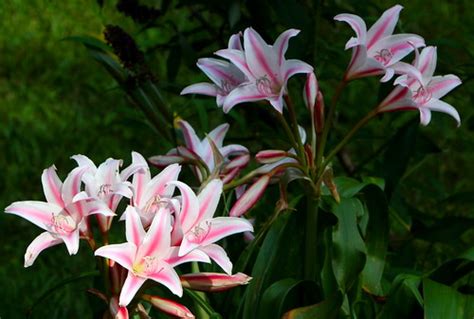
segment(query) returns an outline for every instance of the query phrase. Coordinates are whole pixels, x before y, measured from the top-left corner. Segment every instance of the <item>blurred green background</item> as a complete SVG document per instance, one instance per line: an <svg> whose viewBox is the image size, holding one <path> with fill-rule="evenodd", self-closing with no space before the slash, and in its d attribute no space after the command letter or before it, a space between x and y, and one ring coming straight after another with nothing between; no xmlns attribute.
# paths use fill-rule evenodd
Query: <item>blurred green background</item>
<svg viewBox="0 0 474 319"><path fill-rule="evenodd" d="M300 58L313 65L327 100L331 95L351 55L342 48L352 32L346 25L333 23L332 16L342 12L353 12L365 18L369 25L387 8L396 3L392 1L223 1L139 1L159 9L167 6L155 23L139 23L117 11L115 0L93 1L6 0L0 3L0 161L0 208L14 201L30 199L43 200L40 178L43 169L53 164L57 166L60 176L64 177L73 164L69 157L74 154L85 154L98 163L109 157L122 158L128 165L132 149L148 156L165 152L169 145L161 141L139 110L133 106L108 73L94 61L79 43L62 40L68 36L83 35L100 37L106 24L119 25L135 38L159 84L165 97L178 115L193 123L201 136L222 121L232 122L228 141L246 144L254 152L272 143L285 148L283 141L272 136L273 124L260 122L266 117L263 107L237 107L227 116L217 109L212 98L180 97L179 92L185 85L206 80L194 65L198 57L211 56L213 51L225 46L230 35L251 25L270 43L284 29L295 27L303 31L291 43L288 56ZM473 83L474 65L474 3L470 1L434 1L413 0L398 2L404 6L397 30L422 35L428 44L438 46L438 74L455 73L463 79L464 84L445 100L457 108L463 121L459 129L448 116L436 113L429 127L419 129L409 169L401 176L402 181L393 198L399 211L393 212L401 232L416 226L406 212L413 211L433 225L447 217L455 222L436 228L441 234L436 242L421 238L400 239L401 250L406 239L416 241L405 254L413 257L419 269L429 268L456 254L472 242L474 187L472 164L474 157ZM23 269L23 255L29 242L42 231L16 216L2 215L0 222L0 318L21 318L41 294L57 282L74 274L94 270L94 259L86 248L70 258L62 245L44 251L31 268ZM413 112L402 114L389 114L375 120L359 133L346 151L358 170L353 174L387 177L383 160L366 160L368 154L375 153L404 123L419 116ZM379 87L377 79L365 79L350 84L339 106L338 128L332 135L331 143L335 142L386 93L390 86ZM85 291L91 280L71 284L51 295L35 309L34 318L91 318ZM290 85L298 101L303 78L291 80ZM305 125L309 123L304 107L299 104L299 118ZM345 175L344 169L335 162L335 175ZM391 155L382 148L379 154Z"/></svg>

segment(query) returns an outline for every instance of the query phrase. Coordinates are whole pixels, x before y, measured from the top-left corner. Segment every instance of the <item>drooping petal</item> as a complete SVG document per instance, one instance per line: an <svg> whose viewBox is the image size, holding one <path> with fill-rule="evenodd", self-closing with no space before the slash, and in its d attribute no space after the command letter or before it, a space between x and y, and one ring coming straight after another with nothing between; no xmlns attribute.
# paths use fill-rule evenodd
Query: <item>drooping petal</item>
<svg viewBox="0 0 474 319"><path fill-rule="evenodd" d="M126 168L120 172L120 177L122 181L126 181L131 176L136 173L140 171L144 171L148 169L148 165L142 156L137 152L132 151L132 163Z"/></svg>
<svg viewBox="0 0 474 319"><path fill-rule="evenodd" d="M244 214L252 207L253 207L258 200L263 194L270 180L270 175L263 175L253 184L246 191L236 202L230 211L229 215L234 217L238 217Z"/></svg>
<svg viewBox="0 0 474 319"><path fill-rule="evenodd" d="M128 305L135 296L137 292L141 287L146 280L146 278L141 277L134 275L130 270L126 279L122 287L120 295L119 304L119 305L124 307Z"/></svg>
<svg viewBox="0 0 474 319"><path fill-rule="evenodd" d="M200 140L197 136L194 129L192 127L187 121L181 120L178 123L178 124L180 128L183 133L183 135L187 148L197 153L198 153L200 142Z"/></svg>
<svg viewBox="0 0 474 319"><path fill-rule="evenodd" d="M214 243L223 238L237 233L248 231L253 231L253 227L251 223L244 218L230 217L217 217L210 220L210 228L209 232L206 237L205 236L201 243L200 242L201 246L206 246L210 244Z"/></svg>
<svg viewBox="0 0 474 319"><path fill-rule="evenodd" d="M334 17L335 20L345 22L349 24L356 34L356 38L352 37L345 45L345 49L348 49L358 45L366 45L367 28L365 22L358 16L351 14L340 14Z"/></svg>
<svg viewBox="0 0 474 319"><path fill-rule="evenodd" d="M222 181L218 179L214 179L208 183L202 191L198 194L199 210L197 221L199 221L212 218L215 212L219 202L222 193L223 185Z"/></svg>
<svg viewBox="0 0 474 319"><path fill-rule="evenodd" d="M43 232L33 240L27 248L24 258L24 268L28 267L32 265L40 253L45 249L59 244L63 242L63 240L54 236L48 232Z"/></svg>
<svg viewBox="0 0 474 319"><path fill-rule="evenodd" d="M196 83L188 86L183 89L180 93L180 95L193 94L200 94L208 96L217 96L218 94L218 88L215 84L202 82L200 83Z"/></svg>
<svg viewBox="0 0 474 319"><path fill-rule="evenodd" d="M432 78L428 85L428 90L432 96L432 97L436 99L440 99L456 87L462 83L460 79L454 75L450 74L443 76L436 76Z"/></svg>
<svg viewBox="0 0 474 319"><path fill-rule="evenodd" d="M185 318L195 318L191 311L183 305L171 300L163 298L156 296L146 295L142 295L142 299L147 301L154 307L165 313L174 316L172 317Z"/></svg>
<svg viewBox="0 0 474 319"><path fill-rule="evenodd" d="M295 36L299 34L300 30L294 29L289 29L280 34L278 38L276 40L273 46L273 48L276 52L278 57L278 65L282 65L283 61L285 60L284 56L288 48L288 45L290 38Z"/></svg>
<svg viewBox="0 0 474 319"><path fill-rule="evenodd" d="M233 275L230 275L218 273L192 273L190 274L185 274L180 276L181 282L183 287L195 290L206 292L219 292L227 290L241 285L245 285L249 283L252 278L247 275L243 273L237 273Z"/></svg>
<svg viewBox="0 0 474 319"><path fill-rule="evenodd" d="M94 164L92 160L90 160L87 156L80 154L75 155L71 156L71 160L72 158L78 165L79 166L83 166L88 167L94 171L94 173L97 168L95 164Z"/></svg>
<svg viewBox="0 0 474 319"><path fill-rule="evenodd" d="M166 198L171 196L174 191L174 187L167 185L172 181L176 181L181 170L181 166L178 164L173 164L168 166L164 169L157 175L147 184L142 198L140 202L141 205L144 205L154 197L158 196Z"/></svg>
<svg viewBox="0 0 474 319"><path fill-rule="evenodd" d="M421 107L420 109L419 107L420 117L420 122L423 126L427 126L430 123L431 119L431 111L430 109L425 107Z"/></svg>
<svg viewBox="0 0 474 319"><path fill-rule="evenodd" d="M392 34L394 30L399 18L399 14L403 7L399 5L395 5L384 12L382 15L367 32L367 47L370 48L381 39Z"/></svg>
<svg viewBox="0 0 474 319"><path fill-rule="evenodd" d="M460 126L461 122L459 114L456 109L449 104L443 101L437 100L439 99L432 98L432 99L422 106L423 107L429 108L430 110L445 113L449 115L455 119L458 127Z"/></svg>
<svg viewBox="0 0 474 319"><path fill-rule="evenodd" d="M36 201L22 201L18 202L14 202L5 209L5 212L17 215L23 218L40 227L45 230L49 230L53 220L53 216L58 214L62 209L62 208L56 205L44 202Z"/></svg>
<svg viewBox="0 0 474 319"><path fill-rule="evenodd" d="M166 286L172 293L180 297L183 295L183 289L179 277L176 272L172 267L165 263L161 264L161 268L158 272L148 275L149 279L151 279Z"/></svg>
<svg viewBox="0 0 474 319"><path fill-rule="evenodd" d="M224 249L218 245L214 244L212 244L199 248L203 251L217 264L228 274L231 275L232 273L232 269L233 265Z"/></svg>
<svg viewBox="0 0 474 319"><path fill-rule="evenodd" d="M60 236L66 245L68 251L70 255L75 255L77 252L79 248L79 229L76 229L76 230L64 235Z"/></svg>
<svg viewBox="0 0 474 319"><path fill-rule="evenodd" d="M137 247L140 245L146 233L141 222L140 217L135 207L129 206L125 210L126 222L126 238L128 242L133 243Z"/></svg>
<svg viewBox="0 0 474 319"><path fill-rule="evenodd" d="M229 93L229 95L225 98L223 106L223 112L227 113L236 105L241 103L261 100L266 98L267 94L259 90L254 82L248 82L237 87Z"/></svg>
<svg viewBox="0 0 474 319"><path fill-rule="evenodd" d="M353 47L352 53L351 60L345 74L345 79L346 81L355 79L361 77L380 74L384 73L384 69L383 65L374 59L368 58L367 53L367 48L363 45Z"/></svg>
<svg viewBox="0 0 474 319"><path fill-rule="evenodd" d="M171 237L171 215L169 210L165 208L160 208L153 219L152 223L145 236L142 242L142 245L138 248L137 256L141 258L141 257L158 255L162 254L168 250L170 246Z"/></svg>
<svg viewBox="0 0 474 319"><path fill-rule="evenodd" d="M284 86L286 86L286 83L290 77L294 76L293 75L302 73L307 74L313 72L313 67L310 65L302 61L294 59L289 59L284 62L283 73Z"/></svg>
<svg viewBox="0 0 474 319"><path fill-rule="evenodd" d="M113 260L125 268L129 270L133 269L133 261L136 253L137 247L132 243L127 242L127 243L109 245L101 247L96 250L94 254L97 256L99 256Z"/></svg>
<svg viewBox="0 0 474 319"><path fill-rule="evenodd" d="M163 256L163 260L172 267L175 267L181 264L189 262L201 262L210 263L210 259L209 259L208 255L198 249L196 249L183 256L179 256L179 247L172 247L166 256Z"/></svg>
<svg viewBox="0 0 474 319"><path fill-rule="evenodd" d="M55 204L62 207L65 206L61 196L61 191L62 183L59 178L56 172L56 168L54 165L44 170L41 178L42 182L43 190L47 202Z"/></svg>
<svg viewBox="0 0 474 319"><path fill-rule="evenodd" d="M423 78L421 72L417 68L410 64L403 62L399 61L389 67L394 70L395 74L403 74L394 80L394 85L400 85L409 87L414 82L418 81L419 83L423 83Z"/></svg>
<svg viewBox="0 0 474 319"><path fill-rule="evenodd" d="M277 76L279 74L280 66L278 62L279 57L272 47L270 47L254 29L250 27L244 31L244 53L246 62L254 77L259 78L267 77L272 83L278 83L279 80Z"/></svg>

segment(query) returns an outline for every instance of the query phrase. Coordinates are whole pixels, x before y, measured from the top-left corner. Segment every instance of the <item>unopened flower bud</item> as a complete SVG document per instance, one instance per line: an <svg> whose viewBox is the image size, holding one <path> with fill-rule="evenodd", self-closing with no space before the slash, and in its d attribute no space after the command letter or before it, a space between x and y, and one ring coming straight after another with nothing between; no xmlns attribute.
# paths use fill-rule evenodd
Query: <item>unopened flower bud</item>
<svg viewBox="0 0 474 319"><path fill-rule="evenodd" d="M319 91L318 91L316 100L316 104L315 108L314 117L315 128L317 133L322 133L324 126L324 109L325 107L323 94Z"/></svg>
<svg viewBox="0 0 474 319"><path fill-rule="evenodd" d="M181 283L183 287L195 290L206 292L218 292L227 290L233 288L237 286L244 285L248 284L252 278L243 273L239 273L232 275L223 274L219 273L194 273L192 274L187 274L180 276Z"/></svg>
<svg viewBox="0 0 474 319"><path fill-rule="evenodd" d="M286 151L278 150L265 150L258 152L255 156L257 162L264 164L271 164L276 162L284 158L288 157L288 153Z"/></svg>
<svg viewBox="0 0 474 319"><path fill-rule="evenodd" d="M152 306L158 309L163 312L174 316L180 318L196 318L189 309L183 305L168 299L162 298L161 297L144 294L141 298L151 303Z"/></svg>
<svg viewBox="0 0 474 319"><path fill-rule="evenodd" d="M312 72L307 74L307 78L304 89L303 96L305 104L308 109L312 114L316 103L316 97L319 89L318 87L318 83L315 74Z"/></svg>

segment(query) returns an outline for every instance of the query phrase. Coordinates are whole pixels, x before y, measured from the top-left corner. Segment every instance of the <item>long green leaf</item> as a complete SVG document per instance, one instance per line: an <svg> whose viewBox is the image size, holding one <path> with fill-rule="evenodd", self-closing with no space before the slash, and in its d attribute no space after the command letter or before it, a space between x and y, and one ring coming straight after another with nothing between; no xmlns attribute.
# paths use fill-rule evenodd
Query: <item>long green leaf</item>
<svg viewBox="0 0 474 319"><path fill-rule="evenodd" d="M285 314L282 318L285 319L330 319L337 318L341 306L343 301L343 295L338 291L333 295L329 298L325 300L320 303L310 306L303 307L291 310Z"/></svg>
<svg viewBox="0 0 474 319"><path fill-rule="evenodd" d="M453 288L433 281L429 279L425 279L423 282L423 288L425 300L425 319L444 319L448 318L463 319L472 319L474 316L474 295L466 295L460 293Z"/></svg>
<svg viewBox="0 0 474 319"><path fill-rule="evenodd" d="M390 319L411 318L414 309L417 305L423 306L423 301L418 289L421 282L420 276L418 276L407 274L399 274L394 280L389 293L387 296L387 301L377 316L377 319Z"/></svg>

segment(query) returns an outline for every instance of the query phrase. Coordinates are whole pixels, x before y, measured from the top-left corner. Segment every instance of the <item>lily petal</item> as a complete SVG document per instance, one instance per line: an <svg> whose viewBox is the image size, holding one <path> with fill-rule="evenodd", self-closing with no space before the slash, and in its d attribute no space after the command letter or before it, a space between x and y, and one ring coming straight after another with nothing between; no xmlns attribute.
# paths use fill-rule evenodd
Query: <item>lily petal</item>
<svg viewBox="0 0 474 319"><path fill-rule="evenodd" d="M460 79L454 75L451 74L443 76L436 76L432 78L428 85L428 89L431 94L433 98L438 99L442 98L444 96L456 87L462 83Z"/></svg>
<svg viewBox="0 0 474 319"><path fill-rule="evenodd" d="M56 172L56 168L54 165L44 170L41 178L42 182L43 190L47 202L55 204L59 206L64 206L64 203L61 194L62 183L58 176Z"/></svg>
<svg viewBox="0 0 474 319"><path fill-rule="evenodd" d="M163 260L172 267L175 267L181 264L189 262L202 262L209 263L211 262L207 254L203 252L198 249L195 249L183 256L179 256L179 247L172 247L169 251L167 256L163 257Z"/></svg>
<svg viewBox="0 0 474 319"><path fill-rule="evenodd" d="M422 108L425 107L433 111L436 111L445 113L449 115L455 119L458 127L460 126L461 122L459 114L456 109L449 104L443 101L433 98L432 99L422 106Z"/></svg>
<svg viewBox="0 0 474 319"><path fill-rule="evenodd" d="M387 61L385 65L390 65L396 63L402 59L414 50L414 49L425 45L424 39L418 35L412 34L396 34L381 39L371 48L368 51L369 56L375 56L379 52L383 50L388 50L391 56L389 61Z"/></svg>
<svg viewBox="0 0 474 319"><path fill-rule="evenodd" d="M79 246L79 229L76 229L76 230L67 234L63 235L60 236L66 245L68 251L70 255L74 255L78 252Z"/></svg>
<svg viewBox="0 0 474 319"><path fill-rule="evenodd" d="M129 206L125 210L126 222L126 237L127 241L133 243L137 247L140 245L146 233L141 222L140 217L135 207Z"/></svg>
<svg viewBox="0 0 474 319"><path fill-rule="evenodd" d="M221 148L223 144L223 141L227 133L229 128L229 123L225 123L220 125L211 131L207 136L212 139L212 140L218 148Z"/></svg>
<svg viewBox="0 0 474 319"><path fill-rule="evenodd" d="M140 203L146 186L151 179L150 172L148 165L144 157L140 153L132 152L132 163L137 166L144 167L144 169L136 172L133 176L132 182L132 186L134 191L133 202L137 205Z"/></svg>
<svg viewBox="0 0 474 319"><path fill-rule="evenodd" d="M63 242L63 240L54 236L48 232L43 232L31 242L26 251L24 258L24 268L28 267L32 265L40 253L45 249L59 244Z"/></svg>
<svg viewBox="0 0 474 319"><path fill-rule="evenodd" d="M198 153L200 142L200 141L195 132L193 128L187 121L181 120L178 123L178 124L183 134L187 148L188 148L196 153Z"/></svg>
<svg viewBox="0 0 474 319"><path fill-rule="evenodd" d="M365 23L359 16L351 14L339 14L334 17L335 20L348 23L355 32L356 34L356 38L352 37L345 45L345 49L348 49L358 45L365 45L366 43L367 32L367 28Z"/></svg>
<svg viewBox="0 0 474 319"><path fill-rule="evenodd" d="M246 61L245 55L243 51L234 49L223 49L216 52L215 53L216 55L229 60L234 65L248 78L250 79L254 78L254 76L250 70L248 65Z"/></svg>
<svg viewBox="0 0 474 319"><path fill-rule="evenodd" d="M128 275L122 287L120 295L119 304L119 305L124 307L128 305L135 296L137 292L141 287L146 280L146 278L135 276L132 272L128 272Z"/></svg>
<svg viewBox="0 0 474 319"><path fill-rule="evenodd" d="M5 210L5 212L17 215L23 218L40 227L45 230L50 230L53 215L57 215L63 208L56 205L44 202L36 201L21 201L19 202L15 202L8 206Z"/></svg>
<svg viewBox="0 0 474 319"><path fill-rule="evenodd" d="M174 316L172 317L185 318L195 318L191 311L183 305L171 300L163 298L156 296L146 295L142 295L142 299L147 301L154 307L165 313Z"/></svg>
<svg viewBox="0 0 474 319"><path fill-rule="evenodd" d="M199 202L198 198L189 186L179 181L175 181L173 182L169 183L178 187L181 193L181 206L180 219L182 223L182 228L184 233L191 229L198 220L199 212Z"/></svg>
<svg viewBox="0 0 474 319"><path fill-rule="evenodd" d="M135 256L137 248L133 243L126 243L109 245L100 247L95 251L94 255L99 256L113 260L125 268L129 270L133 269L133 260Z"/></svg>
<svg viewBox="0 0 474 319"><path fill-rule="evenodd" d="M239 33L232 35L229 40L228 44L228 48L231 49L241 50L242 51L243 49L241 41L241 37L242 35L239 31Z"/></svg>
<svg viewBox="0 0 474 319"><path fill-rule="evenodd" d="M149 279L151 279L166 286L172 293L180 297L183 295L183 289L179 277L176 272L172 267L167 264L163 263L161 266L161 270L153 274L149 274Z"/></svg>
<svg viewBox="0 0 474 319"><path fill-rule="evenodd" d="M64 181L62 189L62 197L65 204L66 205L73 202L74 196L78 194L81 190L80 188L82 175L83 175L89 167L76 167L70 172Z"/></svg>
<svg viewBox="0 0 474 319"><path fill-rule="evenodd" d="M278 61L279 58L273 49L273 48L268 45L254 29L250 27L244 31L244 51L246 62L254 77L257 78L268 77L274 84L279 82L278 76L280 67Z"/></svg>
<svg viewBox="0 0 474 319"><path fill-rule="evenodd" d="M137 252L137 256L141 257L148 256L159 255L164 253L170 246L171 238L171 215L169 210L165 208L160 208L153 219L152 223L145 236L140 247Z"/></svg>
<svg viewBox="0 0 474 319"><path fill-rule="evenodd" d="M232 263L227 255L227 254L223 248L218 245L214 244L212 244L199 248L203 251L215 262L228 274L231 275L233 266Z"/></svg>
<svg viewBox="0 0 474 319"><path fill-rule="evenodd" d="M219 202L223 187L222 181L218 179L214 179L208 183L202 191L198 194L199 210L197 220L199 221L212 218L215 212Z"/></svg>
<svg viewBox="0 0 474 319"><path fill-rule="evenodd" d="M174 187L167 186L172 181L176 181L181 170L181 166L178 164L173 164L168 166L164 169L149 182L146 186L145 191L142 198L140 202L141 205L146 205L146 203L154 197L158 196L166 198L171 197L174 191Z"/></svg>
<svg viewBox="0 0 474 319"><path fill-rule="evenodd" d="M210 231L200 244L202 246L206 246L210 244L214 243L227 236L238 233L248 231L253 231L253 227L251 223L244 218L230 217L218 217L210 220Z"/></svg>
<svg viewBox="0 0 474 319"><path fill-rule="evenodd" d="M400 5L395 5L384 12L382 15L367 32L367 47L369 48L382 38L392 34L398 21L400 11L404 8Z"/></svg>
<svg viewBox="0 0 474 319"><path fill-rule="evenodd" d="M416 66L419 71L425 78L431 78L433 75L436 67L437 61L437 48L432 46L431 46L424 48L420 54L416 62Z"/></svg>
<svg viewBox="0 0 474 319"><path fill-rule="evenodd" d="M278 65L282 65L284 60L284 56L288 48L288 45L290 38L295 36L299 34L300 30L294 29L289 29L280 34L279 36L276 40L273 46L277 53L278 59Z"/></svg>
<svg viewBox="0 0 474 319"><path fill-rule="evenodd" d="M193 94L200 94L210 96L217 96L218 94L218 88L215 84L203 82L199 83L196 83L188 86L183 89L180 93L180 95Z"/></svg>
<svg viewBox="0 0 474 319"><path fill-rule="evenodd" d="M407 87L396 86L394 90L380 103L378 107L379 111L377 112L387 112L399 110L416 109L418 104L413 100L412 95L410 91Z"/></svg>

